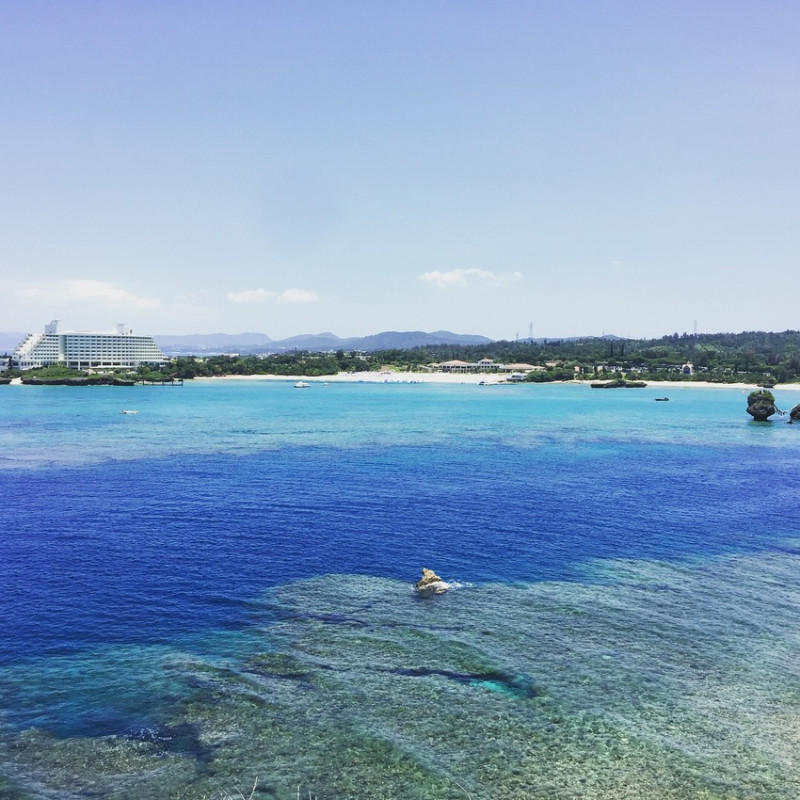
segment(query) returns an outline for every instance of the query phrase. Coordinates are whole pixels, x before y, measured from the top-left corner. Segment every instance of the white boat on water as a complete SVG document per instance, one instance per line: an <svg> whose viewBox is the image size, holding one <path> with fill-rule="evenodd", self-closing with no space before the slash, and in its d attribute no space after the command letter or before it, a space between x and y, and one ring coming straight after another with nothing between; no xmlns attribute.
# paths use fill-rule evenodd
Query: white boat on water
<svg viewBox="0 0 800 800"><path fill-rule="evenodd" d="M138 410L122 410L121 413L124 414L138 414Z"/></svg>
<svg viewBox="0 0 800 800"><path fill-rule="evenodd" d="M307 388L311 385L309 383L302 381L298 381L298 382L294 384L294 388Z"/></svg>

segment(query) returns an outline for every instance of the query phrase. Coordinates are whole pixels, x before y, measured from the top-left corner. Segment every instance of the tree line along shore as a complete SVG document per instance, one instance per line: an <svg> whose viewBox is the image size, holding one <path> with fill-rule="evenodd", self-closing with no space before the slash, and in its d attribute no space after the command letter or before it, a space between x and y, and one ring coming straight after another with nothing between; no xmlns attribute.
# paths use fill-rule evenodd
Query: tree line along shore
<svg viewBox="0 0 800 800"><path fill-rule="evenodd" d="M734 334L675 334L657 339L590 338L502 341L478 345L440 345L368 352L338 350L334 352L291 351L277 354L253 353L177 356L160 365L140 365L137 370L116 375L116 382L153 381L234 375L273 375L321 377L350 372L390 371L415 373L440 369L440 365L457 360L471 365L483 361L482 370L491 373L495 364L518 364L536 367L526 372L526 381L598 380L623 377L635 380L767 384L800 382L800 331L786 331L781 333L749 332ZM3 378L22 377L24 382L65 382L93 376L90 371L71 370L55 365L22 372L9 368Z"/></svg>

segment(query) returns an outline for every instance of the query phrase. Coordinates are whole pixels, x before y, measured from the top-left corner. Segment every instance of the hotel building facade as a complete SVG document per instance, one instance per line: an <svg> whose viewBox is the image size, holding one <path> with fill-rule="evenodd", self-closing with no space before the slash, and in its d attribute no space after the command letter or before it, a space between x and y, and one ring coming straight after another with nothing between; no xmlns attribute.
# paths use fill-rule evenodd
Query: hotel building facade
<svg viewBox="0 0 800 800"><path fill-rule="evenodd" d="M60 331L60 320L54 320L45 326L44 333L28 335L13 353L12 359L22 370L56 364L77 369L92 369L135 368L142 364L161 364L165 362L165 357L151 336L134 335L123 323L116 326L116 332L98 332Z"/></svg>

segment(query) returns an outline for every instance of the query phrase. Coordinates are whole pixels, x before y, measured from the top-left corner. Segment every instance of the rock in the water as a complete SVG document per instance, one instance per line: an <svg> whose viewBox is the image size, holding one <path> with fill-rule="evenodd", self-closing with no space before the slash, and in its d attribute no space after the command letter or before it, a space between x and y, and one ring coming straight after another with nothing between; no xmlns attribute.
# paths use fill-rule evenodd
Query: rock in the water
<svg viewBox="0 0 800 800"><path fill-rule="evenodd" d="M627 380L622 378L618 378L613 380L602 382L595 382L590 384L590 388L596 389L599 388L607 389L612 388L645 388L648 383L641 381Z"/></svg>
<svg viewBox="0 0 800 800"><path fill-rule="evenodd" d="M791 421L800 421L800 403L790 410L789 415Z"/></svg>
<svg viewBox="0 0 800 800"><path fill-rule="evenodd" d="M418 593L425 594L437 594L444 593L450 586L444 581L432 570L422 567L422 578L415 584L415 588Z"/></svg>
<svg viewBox="0 0 800 800"><path fill-rule="evenodd" d="M758 390L750 393L747 400L747 413L751 415L756 421L766 421L768 418L776 413L775 400L773 394L767 390Z"/></svg>

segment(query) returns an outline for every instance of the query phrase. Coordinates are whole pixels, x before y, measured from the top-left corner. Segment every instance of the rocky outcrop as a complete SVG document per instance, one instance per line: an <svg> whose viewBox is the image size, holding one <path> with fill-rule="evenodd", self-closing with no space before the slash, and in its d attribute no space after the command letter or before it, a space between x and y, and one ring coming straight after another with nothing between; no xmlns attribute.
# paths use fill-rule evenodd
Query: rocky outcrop
<svg viewBox="0 0 800 800"><path fill-rule="evenodd" d="M776 413L775 400L773 395L770 391L761 389L750 393L747 399L747 413L751 415L755 421L766 421L768 418Z"/></svg>
<svg viewBox="0 0 800 800"><path fill-rule="evenodd" d="M118 386L132 386L136 385L136 380L104 376L91 376L85 377L46 378L32 377L22 377L21 382L26 385L47 386L105 386L109 385Z"/></svg>
<svg viewBox="0 0 800 800"><path fill-rule="evenodd" d="M594 389L627 388L644 388L647 386L647 382L639 381L627 380L619 378L610 381L590 383L590 387Z"/></svg>
<svg viewBox="0 0 800 800"><path fill-rule="evenodd" d="M432 570L422 567L422 578L414 585L417 592L424 595L439 594L444 593L450 586L445 582Z"/></svg>
<svg viewBox="0 0 800 800"><path fill-rule="evenodd" d="M790 418L790 421L795 422L800 422L800 403L790 410L789 414Z"/></svg>

